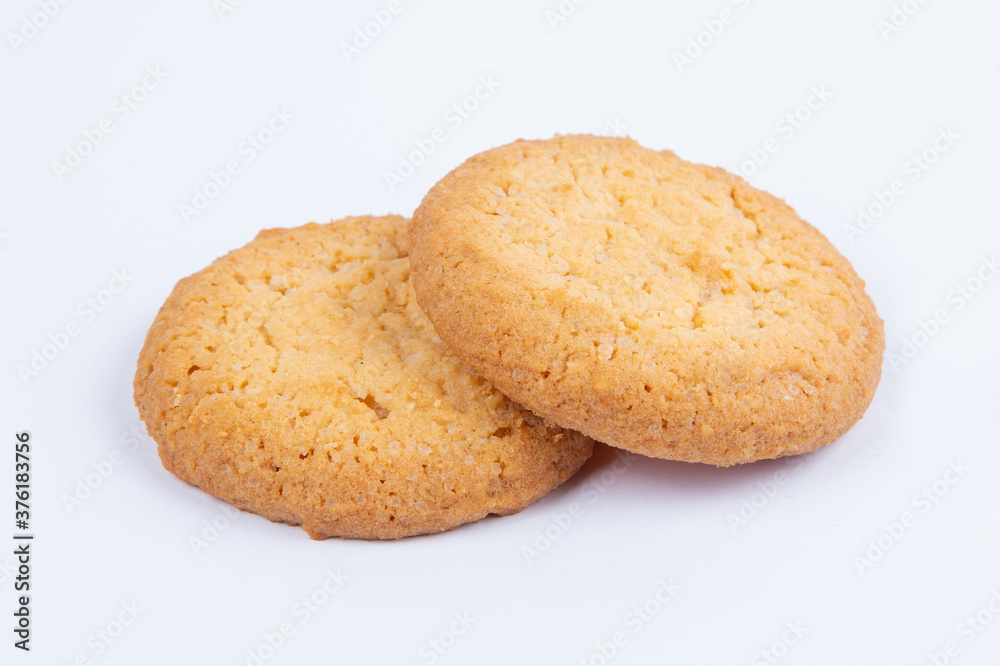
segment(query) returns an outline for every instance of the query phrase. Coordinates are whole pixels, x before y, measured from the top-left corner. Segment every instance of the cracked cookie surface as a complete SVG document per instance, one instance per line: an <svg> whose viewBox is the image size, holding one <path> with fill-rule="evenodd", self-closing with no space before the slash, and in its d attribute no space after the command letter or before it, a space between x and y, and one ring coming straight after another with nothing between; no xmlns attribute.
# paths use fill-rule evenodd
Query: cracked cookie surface
<svg viewBox="0 0 1000 666"><path fill-rule="evenodd" d="M278 521L301 525L313 537L395 538L446 530L491 514L513 514L548 493L576 472L591 455L593 442L578 433L554 426L514 403L463 364L436 336L417 304L409 281L407 219L388 216L349 218L334 223L263 231L255 240L178 283L156 317L139 358L134 385L135 401L167 471L239 507Z"/></svg>
<svg viewBox="0 0 1000 666"><path fill-rule="evenodd" d="M801 220L787 204L721 169L685 162L669 151L652 151L630 140L577 135L537 141L520 141L473 156L434 186L415 213L410 228L413 281L417 297L439 335L458 356L508 395L550 420L621 448L660 458L725 465L806 452L835 440L864 415L879 381L884 340L883 325L855 270L818 230Z"/></svg>

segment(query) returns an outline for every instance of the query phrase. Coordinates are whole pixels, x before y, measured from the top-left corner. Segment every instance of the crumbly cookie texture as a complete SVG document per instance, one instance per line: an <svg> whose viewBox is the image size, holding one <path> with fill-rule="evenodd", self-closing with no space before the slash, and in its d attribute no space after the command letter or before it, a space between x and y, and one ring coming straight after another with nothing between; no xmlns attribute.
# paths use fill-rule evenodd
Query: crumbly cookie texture
<svg viewBox="0 0 1000 666"><path fill-rule="evenodd" d="M443 531L491 514L513 514L546 494L574 474L591 455L593 442L578 433L556 427L514 403L459 361L440 340L416 303L409 279L407 219L390 216L350 218L335 223L264 231L253 241L177 284L152 325L139 358L134 385L135 401L167 471L239 507L278 521L301 525L312 538L341 537L384 539Z"/></svg>
<svg viewBox="0 0 1000 666"><path fill-rule="evenodd" d="M879 382L884 341L883 324L853 267L818 230L801 220L789 205L721 169L688 163L670 152L645 149L630 139L559 135L551 140L517 142L474 156L435 185L415 213L410 228L413 281L418 300L439 334L458 356L511 397L554 422L613 445L649 456L724 466L810 451L837 439L863 415Z"/></svg>

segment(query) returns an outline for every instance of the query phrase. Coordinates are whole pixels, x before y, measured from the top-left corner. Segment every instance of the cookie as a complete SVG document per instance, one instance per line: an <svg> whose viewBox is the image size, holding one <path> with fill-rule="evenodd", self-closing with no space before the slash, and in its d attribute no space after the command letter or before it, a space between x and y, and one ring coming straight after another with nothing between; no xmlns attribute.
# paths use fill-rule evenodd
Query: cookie
<svg viewBox="0 0 1000 666"><path fill-rule="evenodd" d="M350 218L334 223L263 231L255 240L178 283L154 320L140 355L134 385L134 399L167 471L238 507L280 522L300 524L312 538L341 537L385 539L443 531L491 514L510 515L539 499L573 475L591 455L593 442L578 433L555 427L513 402L460 362L438 338L416 303L409 280L407 220L392 216Z"/></svg>
<svg viewBox="0 0 1000 666"><path fill-rule="evenodd" d="M413 281L418 301L441 337L461 359L512 398L554 422L620 448L653 457L725 466L810 451L835 440L863 416L879 381L884 340L883 325L852 266L818 230L801 220L789 205L723 170L685 162L669 151L655 152L627 139L559 135L552 140L520 141L473 156L434 186L415 213L410 228Z"/></svg>

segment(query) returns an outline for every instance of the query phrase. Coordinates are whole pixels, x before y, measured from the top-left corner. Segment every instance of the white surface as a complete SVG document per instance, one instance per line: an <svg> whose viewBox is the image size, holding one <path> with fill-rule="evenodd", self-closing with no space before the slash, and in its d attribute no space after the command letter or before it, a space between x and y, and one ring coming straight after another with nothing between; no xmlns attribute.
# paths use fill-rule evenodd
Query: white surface
<svg viewBox="0 0 1000 666"><path fill-rule="evenodd" d="M1000 654L1000 614L987 608L1000 586L1000 443L996 424L1000 362L1000 279L988 280L968 303L952 292L1000 252L996 201L1000 55L996 40L1000 6L984 1L900 3L919 10L886 39L878 25L893 14L893 2L736 1L707 3L585 2L553 30L545 14L560 3L401 2L401 12L349 63L339 46L387 3L245 2L220 19L211 1L69 3L16 52L8 35L0 49L0 261L4 354L0 372L0 554L0 663L179 664L240 664L287 620L295 630L264 664L432 664L430 645L465 612L475 621L432 661L441 664L602 664L598 646L624 634L609 664L763 664L773 643L781 664L924 664L954 640L952 664L994 664ZM606 448L571 483L517 516L487 520L443 535L388 543L310 541L302 531L247 514L224 520L226 506L163 471L150 440L122 437L139 425L130 392L135 360L147 328L174 283L267 228L367 213L411 213L428 187L467 156L520 137L609 130L616 123L649 148L671 148L687 159L733 168L772 136L778 149L749 180L789 201L852 260L884 317L890 353L940 309L949 319L906 365L886 368L867 417L836 444L792 463L769 462L728 469L637 459L618 476ZM33 436L32 652L12 648L13 443L21 429ZM232 159L242 170L204 211L185 224L178 208ZM383 176L438 126L447 140L393 192ZM79 166L59 181L51 166L106 117L114 128ZM17 369L70 322L81 329L38 376L22 382ZM726 8L732 21L692 64L679 71L673 55ZM844 228L898 178L906 190L868 230L851 240ZM913 525L863 574L855 560L908 511ZM947 127L959 136L916 181L904 165ZM269 122L276 108L295 117L253 161L239 146ZM72 512L63 500L117 449L121 464ZM457 127L444 114L491 75L500 87ZM77 307L123 270L135 279L92 319ZM38 0L5 1L0 27L15 34L39 8ZM824 85L831 94L793 134L778 123ZM295 604L322 587L330 569L348 579L308 618ZM148 67L166 75L125 118L120 96L141 83ZM576 517L540 557L527 562L525 549L570 510ZM968 469L932 503L915 497L960 461ZM114 623L132 601L142 610L108 647L96 633ZM225 528L197 555L190 543L216 518ZM745 501L762 505L745 525L730 526ZM680 587L665 605L654 600L662 579ZM772 497L760 494L780 471L787 475ZM977 614L992 621L977 632L964 622ZM647 620L629 613L650 600ZM786 623L807 628L799 640Z"/></svg>

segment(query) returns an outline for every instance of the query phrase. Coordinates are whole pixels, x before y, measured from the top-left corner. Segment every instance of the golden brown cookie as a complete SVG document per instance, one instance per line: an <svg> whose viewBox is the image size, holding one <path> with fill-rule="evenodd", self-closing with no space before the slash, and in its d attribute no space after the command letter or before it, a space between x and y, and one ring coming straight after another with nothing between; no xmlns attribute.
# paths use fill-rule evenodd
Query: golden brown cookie
<svg viewBox="0 0 1000 666"><path fill-rule="evenodd" d="M417 305L410 285L406 219L393 216L350 218L330 224L264 231L252 242L176 285L151 327L139 358L134 387L136 404L167 470L205 491L275 521L299 524L313 537L394 538L442 531L493 514L517 513L568 479L590 456L593 442L580 434L553 426L511 401L460 362L438 338Z"/></svg>
<svg viewBox="0 0 1000 666"><path fill-rule="evenodd" d="M879 380L884 339L882 323L852 266L818 230L801 220L787 204L723 170L685 162L669 151L655 152L626 139L560 135L552 140L516 142L472 157L433 187L414 215L410 230L414 290L437 333L462 359L508 395L556 423L621 448L660 458L728 465L810 451L835 440L863 416Z"/></svg>

